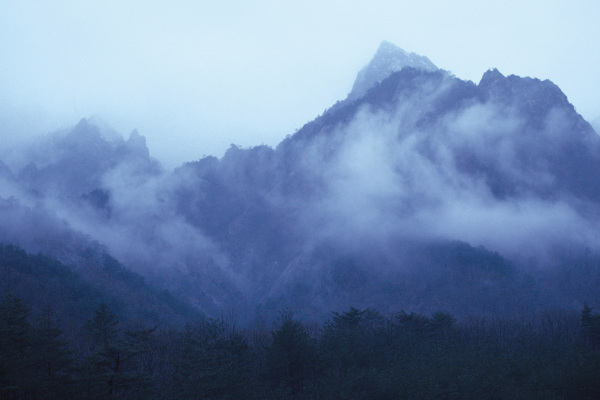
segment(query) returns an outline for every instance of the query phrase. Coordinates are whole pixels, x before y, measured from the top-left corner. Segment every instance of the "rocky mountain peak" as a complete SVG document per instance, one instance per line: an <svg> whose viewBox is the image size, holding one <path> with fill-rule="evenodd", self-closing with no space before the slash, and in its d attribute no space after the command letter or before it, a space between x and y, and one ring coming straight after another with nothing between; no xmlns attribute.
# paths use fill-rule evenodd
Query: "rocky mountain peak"
<svg viewBox="0 0 600 400"><path fill-rule="evenodd" d="M147 147L146 140L145 136L140 135L136 128L130 134L129 138L126 142L126 146L131 153L141 157L144 159L149 159L149 151Z"/></svg>
<svg viewBox="0 0 600 400"><path fill-rule="evenodd" d="M498 69L494 68L492 68L485 72L480 81L479 86L480 88L484 88L489 87L504 79L505 77Z"/></svg>
<svg viewBox="0 0 600 400"><path fill-rule="evenodd" d="M535 78L512 75L505 76L496 69L489 69L483 76L478 86L480 96L487 101L491 101L516 107L531 120L539 124L543 123L543 119L550 110L554 108L562 108L574 111L573 107L569 102L567 97L558 86L549 80L542 80Z"/></svg>
<svg viewBox="0 0 600 400"><path fill-rule="evenodd" d="M356 99L363 96L367 91L377 83L383 80L393 73L401 70L406 67L410 67L427 71L435 71L439 69L426 57L413 53L409 53L389 42L383 41L380 45L372 60L358 73L351 92L348 97L350 99Z"/></svg>

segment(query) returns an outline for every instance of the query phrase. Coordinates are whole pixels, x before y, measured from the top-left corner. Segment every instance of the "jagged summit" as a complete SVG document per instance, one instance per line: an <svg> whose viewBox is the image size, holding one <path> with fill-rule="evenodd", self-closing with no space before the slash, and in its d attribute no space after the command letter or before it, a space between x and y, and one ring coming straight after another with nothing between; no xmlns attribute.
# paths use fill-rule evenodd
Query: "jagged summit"
<svg viewBox="0 0 600 400"><path fill-rule="evenodd" d="M427 58L414 53L409 53L389 42L383 41L380 45L376 53L370 63L360 70L358 74L348 98L353 99L359 98L377 83L383 80L393 73L398 71L406 67L410 67L420 69L427 71L434 71L439 69Z"/></svg>
<svg viewBox="0 0 600 400"><path fill-rule="evenodd" d="M126 141L125 146L130 152L131 154L135 154L145 159L149 159L150 155L149 156L149 151L147 147L146 140L145 136L140 135L136 128L130 134L129 139Z"/></svg>
<svg viewBox="0 0 600 400"><path fill-rule="evenodd" d="M149 157L145 139L136 132L112 142L89 118L64 133L41 138L34 150L19 156L26 168L0 169L0 237L18 240L36 252L40 249L80 260L88 256L84 246L69 238L80 232L108 249L116 257L214 317L233 308L248 320L258 312L276 316L279 309L291 304L306 318L328 317L332 307L372 307L394 314L400 306L428 313L444 308L457 315L508 315L564 304L567 308L588 297L600 305L600 294L591 276L600 276L600 189L600 139L576 111L561 90L550 81L501 73L495 69L488 70L477 85L436 68L426 58L410 54L384 41L371 62L359 73L352 98L339 102L272 149L266 146L243 149L233 146L220 158L206 157L166 173ZM578 262L585 267L579 277L573 272ZM569 276L568 286L561 283L562 276ZM583 261L590 250L594 259Z"/></svg>
<svg viewBox="0 0 600 400"><path fill-rule="evenodd" d="M485 72L480 81L479 86L483 87L488 86L495 82L497 82L505 78L505 76L496 68L492 68Z"/></svg>
<svg viewBox="0 0 600 400"><path fill-rule="evenodd" d="M490 100L503 104L510 104L520 109L533 120L535 115L538 118L536 123L543 123L547 112L553 108L560 107L571 110L574 110L567 97L558 86L549 80L542 80L535 78L512 75L505 76L494 68L485 72L478 85L480 95L483 99Z"/></svg>

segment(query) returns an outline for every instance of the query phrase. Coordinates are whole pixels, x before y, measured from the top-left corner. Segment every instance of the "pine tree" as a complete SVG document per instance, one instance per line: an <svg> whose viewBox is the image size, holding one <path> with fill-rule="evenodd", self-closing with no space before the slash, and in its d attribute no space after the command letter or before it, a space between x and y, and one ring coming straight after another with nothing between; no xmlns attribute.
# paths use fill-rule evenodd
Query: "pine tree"
<svg viewBox="0 0 600 400"><path fill-rule="evenodd" d="M316 345L310 337L304 326L298 321L293 318L293 313L289 310L282 310L275 325L275 329L272 333L272 342L267 354L267 368L271 375L277 382L282 383L291 390L292 394L296 394L302 391L311 385L311 381L316 371Z"/></svg>
<svg viewBox="0 0 600 400"><path fill-rule="evenodd" d="M121 384L120 377L124 355L124 348L119 336L120 332L117 327L118 323L116 316L108 308L106 304L101 304L95 312L94 318L87 321L86 326L88 332L93 342L93 349L85 361L84 365L85 389L88 398L93 399L111 399Z"/></svg>
<svg viewBox="0 0 600 400"><path fill-rule="evenodd" d="M193 325L188 323L180 339L179 355L173 380L176 385L175 391L179 393L179 397L190 398L248 398L251 384L248 380L248 372L245 358L248 353L248 346L245 339L233 331L229 331L223 321L209 319Z"/></svg>
<svg viewBox="0 0 600 400"><path fill-rule="evenodd" d="M137 364L136 359L145 349L145 345L154 329L140 329L124 332L118 327L118 321L116 315L109 310L106 304L101 304L96 311L93 319L87 321L86 327L93 342L93 349L83 364L82 370L84 377L84 390L88 399L109 399L122 397L126 394L133 397L141 391L145 390L144 383L147 383L148 376L146 376L143 366Z"/></svg>
<svg viewBox="0 0 600 400"><path fill-rule="evenodd" d="M31 386L31 372L35 364L33 346L33 330L28 320L31 310L19 299L9 295L0 302L0 399L10 399L24 397L29 393Z"/></svg>
<svg viewBox="0 0 600 400"><path fill-rule="evenodd" d="M73 361L72 352L68 349L67 344L62 338L64 332L61 328L54 311L50 308L46 308L37 316L34 326L34 339L36 367L36 380L35 391L45 399L64 399L73 396L74 383L71 375L73 371Z"/></svg>
<svg viewBox="0 0 600 400"><path fill-rule="evenodd" d="M600 314L592 314L592 308L585 303L581 315L581 324L582 332L584 336L589 343L594 346L600 346Z"/></svg>

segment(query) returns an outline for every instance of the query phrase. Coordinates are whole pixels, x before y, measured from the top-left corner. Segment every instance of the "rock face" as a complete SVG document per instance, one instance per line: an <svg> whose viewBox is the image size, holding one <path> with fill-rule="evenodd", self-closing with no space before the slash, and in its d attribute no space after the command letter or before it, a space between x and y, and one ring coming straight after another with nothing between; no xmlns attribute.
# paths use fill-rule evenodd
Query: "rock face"
<svg viewBox="0 0 600 400"><path fill-rule="evenodd" d="M256 312L276 314L281 307L290 306L300 315L317 318L348 306L426 312L445 310L457 315L522 313L546 307L580 308L583 301L599 307L600 253L595 240L600 230L600 138L552 82L486 71L478 84L456 78L422 58L384 42L370 64L360 72L351 94L272 149L263 145L245 150L232 146L221 159L210 157L186 164L169 173L154 169L143 138L135 131L128 140L106 141L93 125L81 123L15 178L44 206L34 211L61 210L61 239L67 229L79 230L103 245L122 262L171 288L210 316L232 309L248 318ZM31 215L16 197L4 205L13 215ZM38 244L56 231L46 225L44 232L32 230ZM57 195L46 188L63 188L72 196Z"/></svg>
<svg viewBox="0 0 600 400"><path fill-rule="evenodd" d="M438 69L427 57L421 56L414 53L409 53L394 45L384 40L381 44L371 62L362 69L358 74L348 98L355 99L361 97L371 88L377 83L383 80L393 73L401 70L406 67L410 67L427 71L434 71Z"/></svg>
<svg viewBox="0 0 600 400"><path fill-rule="evenodd" d="M274 152L262 149L232 150L221 160L188 164L179 171L194 180L179 180L191 195L179 198L180 212L200 228L209 226L214 238L223 238L232 262L250 283L252 300L259 304L289 304L311 316L331 305L368 305L380 308L395 306L428 310L449 307L456 313L517 310L520 303L539 307L557 300L556 293L535 298L538 288L527 286L528 278L520 263L524 260L560 259L563 246L582 249L589 245L581 234L587 218L598 212L600 179L599 139L553 82L500 74L497 70L486 71L479 84L460 80L443 71L405 67L375 84L360 97L343 100L280 144ZM508 301L510 291L520 300ZM206 194L219 195L211 200Z"/></svg>
<svg viewBox="0 0 600 400"><path fill-rule="evenodd" d="M36 192L47 194L51 193L64 198L74 199L83 194L102 186L104 177L108 172L126 166L135 166L139 171L148 174L155 174L161 169L157 161L150 158L144 137L133 131L127 141L111 132L103 132L101 128L86 119L82 119L74 128L67 132L57 132L30 146L24 158L30 162L17 174L22 183Z"/></svg>

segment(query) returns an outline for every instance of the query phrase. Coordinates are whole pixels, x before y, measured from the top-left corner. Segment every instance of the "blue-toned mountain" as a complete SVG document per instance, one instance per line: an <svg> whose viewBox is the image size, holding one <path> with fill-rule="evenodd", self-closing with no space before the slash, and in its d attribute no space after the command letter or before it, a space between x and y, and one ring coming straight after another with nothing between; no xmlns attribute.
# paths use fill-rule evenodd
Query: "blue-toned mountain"
<svg viewBox="0 0 600 400"><path fill-rule="evenodd" d="M102 244L118 261L175 292L206 313L237 312L247 321L257 312L274 314L286 305L303 315L316 318L348 306L426 312L444 309L456 315L521 313L544 308L580 309L584 302L600 307L600 256L596 238L600 232L600 139L557 86L548 80L505 75L494 69L485 72L479 83L461 80L427 60L384 42L372 61L359 73L351 94L281 142L275 149L264 146L243 149L233 145L222 158L207 157L167 172L149 157L143 138L134 132L128 140L110 137L86 120L37 155L15 176L5 167L0 178L7 194L1 194L14 210L48 213L65 224L60 231L70 230ZM60 252L53 246L44 245L45 232L35 231L32 222L18 227L14 211L0 233L2 238L35 250Z"/></svg>
<svg viewBox="0 0 600 400"><path fill-rule="evenodd" d="M507 297L494 292L494 285L507 285L501 292L523 297L510 306L554 304L559 294L541 295L523 281L531 282L526 274L564 267L563 251L595 248L592 221L597 219L600 196L600 140L588 123L579 115L559 88L550 81L502 75L497 69L486 72L478 84L461 80L444 71L407 67L374 84L362 97L342 100L275 148L230 149L222 160L213 159L185 165L175 174L193 178L180 180L187 196L178 198L178 210L200 229L208 229L227 249L231 264L249 285L249 295L261 304L300 304L312 313L338 302L385 307L444 307L463 295L470 296L473 292L490 294L490 301L461 301L455 312L505 309ZM443 262L430 260L428 246L453 249L457 239L462 252L476 254L491 264L513 263L517 268L511 275L494 275L498 282L482 278L432 281ZM456 257L448 256L449 272L463 267ZM219 193L219 200L207 198L206 193ZM435 288L428 295L422 292L424 285ZM431 293L447 293L441 300ZM423 275L415 275L415 270L428 271Z"/></svg>

